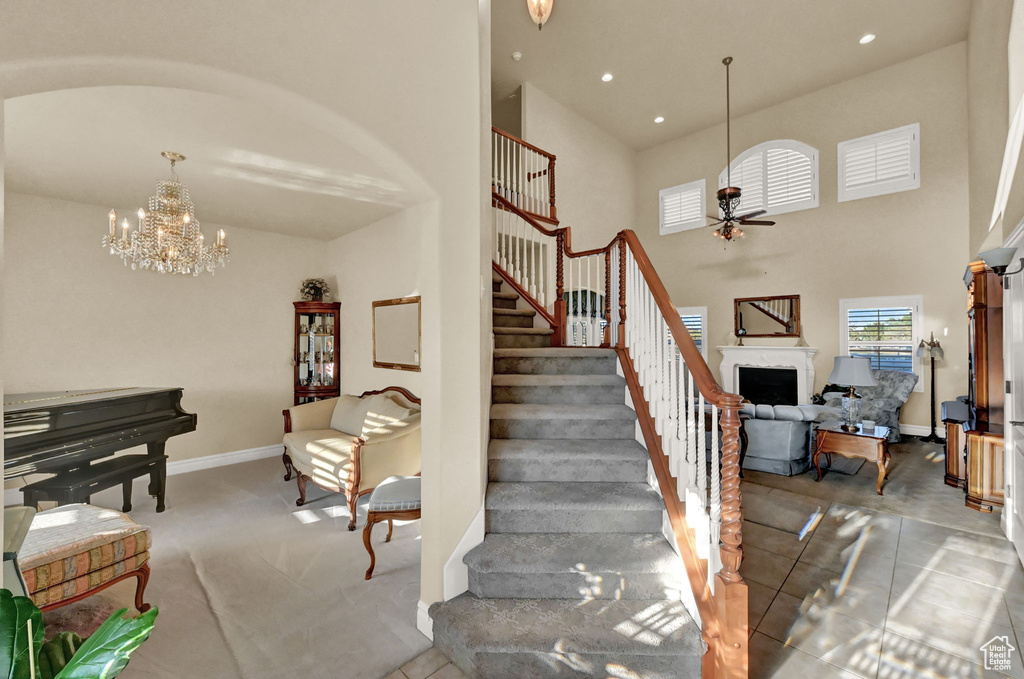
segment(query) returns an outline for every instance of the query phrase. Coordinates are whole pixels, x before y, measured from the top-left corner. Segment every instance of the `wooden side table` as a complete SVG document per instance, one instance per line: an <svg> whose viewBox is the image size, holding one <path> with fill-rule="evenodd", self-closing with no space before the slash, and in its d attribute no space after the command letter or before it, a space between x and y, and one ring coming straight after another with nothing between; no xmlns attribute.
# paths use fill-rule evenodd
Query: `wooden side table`
<svg viewBox="0 0 1024 679"><path fill-rule="evenodd" d="M818 429L816 436L816 443L812 461L817 472L817 481L821 480L823 475L819 461L820 454L828 455L829 466L831 466L831 454L835 453L848 458L863 459L875 463L878 468L876 488L878 494L883 495L882 488L890 458L887 443L889 428L884 426L877 426L869 433L863 431L861 424L855 432L846 432L838 426Z"/></svg>

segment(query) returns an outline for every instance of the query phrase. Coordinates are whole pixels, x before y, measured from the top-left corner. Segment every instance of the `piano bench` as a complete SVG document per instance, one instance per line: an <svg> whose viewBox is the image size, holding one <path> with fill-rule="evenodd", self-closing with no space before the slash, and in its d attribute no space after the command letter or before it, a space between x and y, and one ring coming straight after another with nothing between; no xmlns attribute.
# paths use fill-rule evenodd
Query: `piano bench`
<svg viewBox="0 0 1024 679"><path fill-rule="evenodd" d="M157 498L156 512L162 512L165 508L166 455L137 454L121 456L68 471L22 487L24 505L37 508L40 501L56 501L59 506L78 503L89 503L92 494L120 484L123 488L123 512L131 512L132 479L148 474L150 478L149 493Z"/></svg>

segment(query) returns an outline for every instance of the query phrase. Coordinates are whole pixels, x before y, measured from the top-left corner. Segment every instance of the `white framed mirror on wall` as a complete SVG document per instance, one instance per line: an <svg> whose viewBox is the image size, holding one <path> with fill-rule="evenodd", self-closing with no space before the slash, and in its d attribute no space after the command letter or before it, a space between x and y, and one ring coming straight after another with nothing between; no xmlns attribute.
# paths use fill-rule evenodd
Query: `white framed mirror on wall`
<svg viewBox="0 0 1024 679"><path fill-rule="evenodd" d="M420 372L421 313L420 296L372 301L372 327L373 367Z"/></svg>

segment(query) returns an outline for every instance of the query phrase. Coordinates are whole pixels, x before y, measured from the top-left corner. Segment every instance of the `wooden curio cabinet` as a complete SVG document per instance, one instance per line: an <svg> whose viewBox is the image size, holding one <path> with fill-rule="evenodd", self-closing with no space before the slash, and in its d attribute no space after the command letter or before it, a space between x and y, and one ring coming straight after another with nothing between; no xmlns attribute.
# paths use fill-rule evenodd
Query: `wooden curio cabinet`
<svg viewBox="0 0 1024 679"><path fill-rule="evenodd" d="M964 281L968 289L969 347L969 381L968 404L970 411L969 420L964 426L966 437L962 472L966 477L966 506L983 511L989 511L1004 504L1003 454L1004 388L1002 337L1002 308L1003 288L1001 278L979 261L969 264Z"/></svg>
<svg viewBox="0 0 1024 679"><path fill-rule="evenodd" d="M294 302L294 405L340 396L338 351L340 322L340 302Z"/></svg>

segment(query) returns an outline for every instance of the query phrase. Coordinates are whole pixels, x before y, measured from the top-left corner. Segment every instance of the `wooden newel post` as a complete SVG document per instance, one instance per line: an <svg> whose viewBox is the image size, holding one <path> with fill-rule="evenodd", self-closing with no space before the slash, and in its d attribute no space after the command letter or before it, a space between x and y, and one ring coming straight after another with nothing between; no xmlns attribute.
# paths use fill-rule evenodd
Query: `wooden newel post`
<svg viewBox="0 0 1024 679"><path fill-rule="evenodd" d="M548 168L550 219L557 222L557 218L555 200L555 156L549 156Z"/></svg>
<svg viewBox="0 0 1024 679"><path fill-rule="evenodd" d="M748 629L747 586L739 573L742 556L742 506L739 476L740 450L740 417L741 397L729 393L722 406L721 422L722 433L722 495L721 554L722 568L715 576L714 594L718 632L716 643L716 678L745 679L748 675Z"/></svg>
<svg viewBox="0 0 1024 679"><path fill-rule="evenodd" d="M554 315L557 326L552 341L552 346L565 346L566 336L566 303L564 297L564 251L565 229L558 231L556 238L556 297L554 305Z"/></svg>
<svg viewBox="0 0 1024 679"><path fill-rule="evenodd" d="M625 347L626 294L626 240L620 235L618 239L619 255L619 323L616 346L621 348Z"/></svg>

